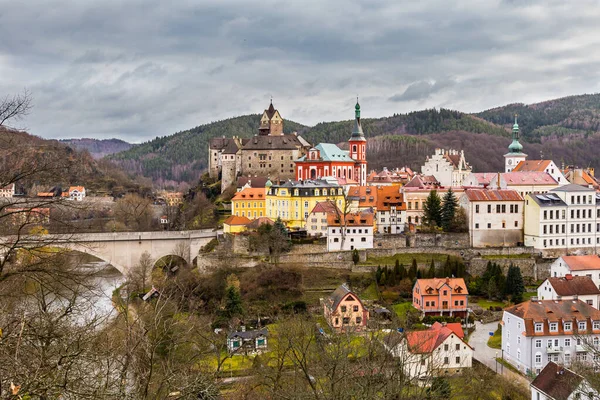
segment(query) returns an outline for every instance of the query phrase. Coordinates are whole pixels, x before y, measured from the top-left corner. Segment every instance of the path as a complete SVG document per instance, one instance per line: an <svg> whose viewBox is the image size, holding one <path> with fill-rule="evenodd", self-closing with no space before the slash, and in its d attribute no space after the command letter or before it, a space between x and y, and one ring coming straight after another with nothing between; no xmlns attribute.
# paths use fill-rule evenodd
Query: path
<svg viewBox="0 0 600 400"><path fill-rule="evenodd" d="M529 386L530 382L523 376L514 372L495 361L496 355L501 356L501 350L488 347L487 342L490 336L488 332L493 332L497 329L498 321L484 324L476 320L475 324L476 330L469 336L469 343L474 349L474 358L494 371L496 371L508 378L519 382L529 390Z"/></svg>

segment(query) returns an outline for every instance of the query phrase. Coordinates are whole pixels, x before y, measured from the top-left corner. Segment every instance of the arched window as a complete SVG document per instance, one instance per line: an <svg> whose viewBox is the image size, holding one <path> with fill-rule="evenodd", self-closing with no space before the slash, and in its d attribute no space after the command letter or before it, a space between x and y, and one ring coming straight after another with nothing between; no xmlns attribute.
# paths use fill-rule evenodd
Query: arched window
<svg viewBox="0 0 600 400"><path fill-rule="evenodd" d="M352 148L352 152L355 153L357 152L357 145L353 145Z"/></svg>

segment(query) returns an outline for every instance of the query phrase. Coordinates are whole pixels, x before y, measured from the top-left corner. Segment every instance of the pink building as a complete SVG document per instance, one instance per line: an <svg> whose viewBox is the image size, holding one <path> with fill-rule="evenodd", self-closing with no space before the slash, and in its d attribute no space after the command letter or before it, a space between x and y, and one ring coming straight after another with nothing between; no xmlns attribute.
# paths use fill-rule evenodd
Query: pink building
<svg viewBox="0 0 600 400"><path fill-rule="evenodd" d="M336 332L351 331L362 331L366 329L369 316L369 312L357 295L350 290L346 284L343 284L334 291L331 296L324 301L324 316L328 323Z"/></svg>
<svg viewBox="0 0 600 400"><path fill-rule="evenodd" d="M464 318L467 316L468 299L468 290L463 278L434 278L432 279L418 279L413 288L413 306L417 309L421 311L423 315L437 315L458 316Z"/></svg>

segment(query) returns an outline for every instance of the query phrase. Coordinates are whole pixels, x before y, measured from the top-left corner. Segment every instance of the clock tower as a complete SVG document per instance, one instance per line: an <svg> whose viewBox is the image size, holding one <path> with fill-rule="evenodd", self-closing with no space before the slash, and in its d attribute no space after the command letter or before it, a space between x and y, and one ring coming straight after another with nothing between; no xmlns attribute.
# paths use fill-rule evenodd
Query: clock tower
<svg viewBox="0 0 600 400"><path fill-rule="evenodd" d="M513 126L512 135L512 143L508 146L509 152L504 155L505 159L505 172L510 172L522 161L526 161L527 155L522 152L523 148L519 141L519 127L517 121L517 115L515 115L515 121Z"/></svg>
<svg viewBox="0 0 600 400"><path fill-rule="evenodd" d="M365 138L360 119L360 107L357 97L357 102L355 106L355 122L353 131L349 140L349 156L355 161L354 172L353 176L360 186L366 186L367 165L366 154L366 146L367 142Z"/></svg>

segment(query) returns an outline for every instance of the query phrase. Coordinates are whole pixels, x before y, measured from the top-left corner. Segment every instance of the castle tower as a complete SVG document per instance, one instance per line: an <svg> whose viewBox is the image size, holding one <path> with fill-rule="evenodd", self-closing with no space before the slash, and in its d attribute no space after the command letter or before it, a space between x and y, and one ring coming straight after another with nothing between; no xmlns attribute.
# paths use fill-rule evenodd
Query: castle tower
<svg viewBox="0 0 600 400"><path fill-rule="evenodd" d="M517 121L517 116L515 113L515 122L513 126L512 135L512 143L508 146L509 152L504 155L505 159L505 172L510 172L516 167L519 162L526 160L527 154L522 153L523 147L519 141L519 127Z"/></svg>
<svg viewBox="0 0 600 400"><path fill-rule="evenodd" d="M278 111L274 108L271 98L271 102L269 108L264 111L261 117L259 129L259 134L264 136L269 135L283 135L283 120L280 115Z"/></svg>
<svg viewBox="0 0 600 400"><path fill-rule="evenodd" d="M355 162L354 173L353 178L358 181L360 186L366 186L367 169L366 150L366 146L367 142L364 135L360 120L360 107L357 97L357 102L355 106L355 122L353 131L350 139L349 140L349 155Z"/></svg>

